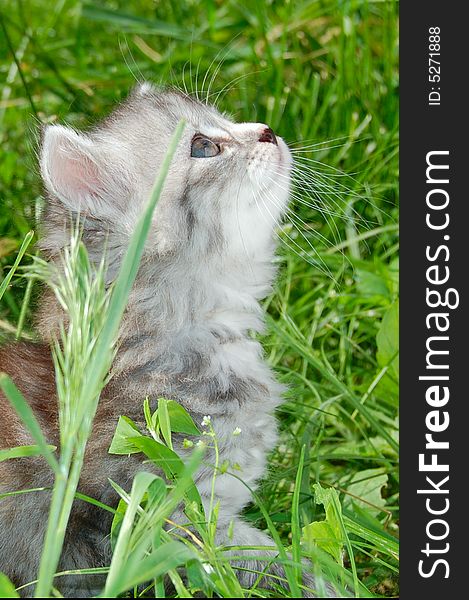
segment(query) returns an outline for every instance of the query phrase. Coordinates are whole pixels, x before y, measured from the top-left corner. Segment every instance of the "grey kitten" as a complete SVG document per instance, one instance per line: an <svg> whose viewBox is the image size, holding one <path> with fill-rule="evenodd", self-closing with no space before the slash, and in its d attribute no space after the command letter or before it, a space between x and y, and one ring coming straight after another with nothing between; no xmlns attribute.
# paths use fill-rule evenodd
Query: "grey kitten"
<svg viewBox="0 0 469 600"><path fill-rule="evenodd" d="M121 328L119 349L113 368L114 376L102 395L78 490L112 505L118 500L107 482L108 476L128 490L134 474L143 467L137 457L114 457L107 453L119 415L127 415L144 429L141 401L162 396L177 400L200 426L204 416L209 414L220 444L220 460L241 465L240 477L253 488L266 471L266 457L276 444L277 434L274 412L283 392L263 358L262 347L249 333L263 330L263 312L258 302L268 294L274 276L275 228L287 207L291 158L287 145L263 123L234 123L215 109L174 90L158 90L145 82L100 125L85 134L59 125L46 127L39 156L48 202L41 248L54 261L69 239L70 214L82 215L85 240L90 256L98 262L106 246L109 259L108 277L111 282L146 200L175 126L182 117L187 123L155 213L152 230ZM50 443L57 443L57 421L53 371L48 345L63 317L52 297L46 294L40 307L38 328L44 344L15 343L0 351L0 370L10 373L31 404ZM48 506L49 494L39 492L0 500L0 567L19 585L28 582L37 571ZM76 500L59 569L105 566L109 561L109 522L101 510ZM251 498L247 488L227 473L217 478L216 493L220 502L218 544L273 545L273 540L238 517ZM48 467L40 457L0 462L0 491L48 486L52 483ZM33 443L5 399L0 396L0 448ZM89 596L103 583L95 577L62 577L55 582L65 596ZM203 467L195 479L204 503L210 500L212 470ZM239 570L241 583L249 588L258 576ZM255 564L254 552L246 555L250 568L262 570L266 563ZM228 524L234 519L234 539L227 540ZM240 427L240 436L231 435Z"/></svg>

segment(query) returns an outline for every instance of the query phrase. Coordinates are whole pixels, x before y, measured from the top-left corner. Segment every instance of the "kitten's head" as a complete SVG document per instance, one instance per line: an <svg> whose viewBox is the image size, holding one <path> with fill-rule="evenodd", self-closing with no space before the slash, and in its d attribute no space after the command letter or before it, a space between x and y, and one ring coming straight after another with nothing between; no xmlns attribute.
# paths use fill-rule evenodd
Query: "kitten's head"
<svg viewBox="0 0 469 600"><path fill-rule="evenodd" d="M235 259L264 260L266 251L271 251L273 231L287 207L291 158L286 144L263 123L234 123L216 110L177 91L160 90L143 83L105 120L89 132L83 134L59 125L47 126L44 132L40 157L41 171L49 199L44 248L54 254L65 242L70 216L79 213L84 223L85 241L92 253L102 251L104 239L111 253L121 255L148 198L170 139L179 120L184 119L186 124L154 215L154 223L146 249L160 256L184 253L198 261L213 255L229 255Z"/></svg>

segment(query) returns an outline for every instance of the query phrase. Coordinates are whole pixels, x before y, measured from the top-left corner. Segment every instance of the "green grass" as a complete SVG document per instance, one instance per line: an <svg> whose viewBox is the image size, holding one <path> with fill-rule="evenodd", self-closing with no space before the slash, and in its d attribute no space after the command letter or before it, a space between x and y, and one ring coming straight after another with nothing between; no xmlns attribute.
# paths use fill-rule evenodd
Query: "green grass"
<svg viewBox="0 0 469 600"><path fill-rule="evenodd" d="M267 299L268 329L263 340L268 359L288 388L286 401L278 413L281 430L280 445L271 457L269 473L245 517L261 528L275 528L283 545L293 545L292 557L298 559L300 537L309 539L308 550L324 568L340 577L342 553L344 568L378 596L397 595L398 479L397 456L397 251L398 5L394 2L349 1L237 2L231 1L153 2L149 0L89 2L33 0L27 3L5 0L0 7L3 33L0 37L0 265L6 278L43 203L35 153L40 122L63 121L82 128L101 117L141 77L206 91L213 77L211 98L238 120L266 122L297 149L299 191L294 193L291 218L281 232L280 273L273 295ZM14 274L0 301L0 337L12 336L19 330L31 336L37 286ZM322 555L316 525L326 517L335 532L336 559ZM173 583L180 596L185 593L172 565ZM229 566L212 561L229 583ZM323 490L336 489L325 499ZM292 565L293 578L299 566Z"/></svg>

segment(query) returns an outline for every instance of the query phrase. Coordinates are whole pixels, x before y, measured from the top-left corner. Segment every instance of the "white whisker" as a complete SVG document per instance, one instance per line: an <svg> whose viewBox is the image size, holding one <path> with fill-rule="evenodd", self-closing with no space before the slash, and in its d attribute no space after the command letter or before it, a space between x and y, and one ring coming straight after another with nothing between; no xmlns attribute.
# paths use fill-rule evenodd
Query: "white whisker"
<svg viewBox="0 0 469 600"><path fill-rule="evenodd" d="M306 236L298 225L292 219L290 222L300 235L305 241L317 257L317 262L306 259L305 255L299 255L305 260L317 268L320 268L322 272L333 279L332 274L317 250ZM277 208L282 209L274 195L264 184L261 189L264 192ZM304 249L284 230L283 231L284 235L298 248L304 253ZM273 218L272 214L266 202L263 202L263 205L272 217ZM283 241L280 235L279 238Z"/></svg>
<svg viewBox="0 0 469 600"><path fill-rule="evenodd" d="M118 40L119 48L124 61L127 68L137 83L141 83L145 81L145 79L134 58L130 48L128 44L127 38L124 33L123 37L125 41L125 49L131 57L133 64L136 69L138 76L137 76L129 63L125 53L121 35L119 35Z"/></svg>
<svg viewBox="0 0 469 600"><path fill-rule="evenodd" d="M218 52L211 64L207 72L207 75L210 70L214 62L221 52L224 52L224 54L213 72L207 89L206 96L206 103L207 105L212 94L210 92L217 77L229 54L232 50L235 44L236 40L240 37L241 33L238 33L228 44ZM217 101L215 101L213 105L217 106Z"/></svg>

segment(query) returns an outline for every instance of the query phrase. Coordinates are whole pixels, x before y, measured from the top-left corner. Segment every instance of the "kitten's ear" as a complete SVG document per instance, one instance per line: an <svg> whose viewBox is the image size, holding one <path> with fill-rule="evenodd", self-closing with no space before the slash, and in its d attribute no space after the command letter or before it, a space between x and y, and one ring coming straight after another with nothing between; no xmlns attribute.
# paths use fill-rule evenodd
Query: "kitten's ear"
<svg viewBox="0 0 469 600"><path fill-rule="evenodd" d="M85 135L68 128L58 125L54 125L44 128L40 157L40 164L42 177L48 191L62 202L68 209L85 214L98 215L109 208L110 203L115 204L126 188L125 175L98 144L97 142Z"/></svg>

